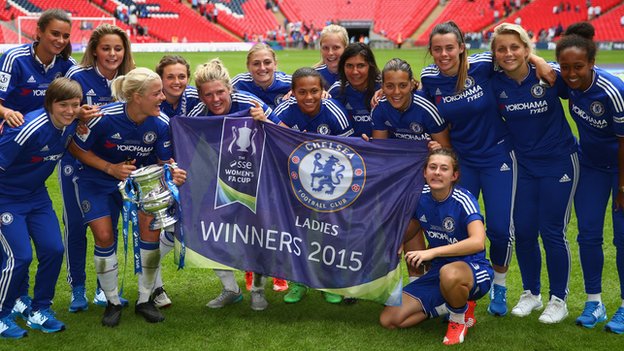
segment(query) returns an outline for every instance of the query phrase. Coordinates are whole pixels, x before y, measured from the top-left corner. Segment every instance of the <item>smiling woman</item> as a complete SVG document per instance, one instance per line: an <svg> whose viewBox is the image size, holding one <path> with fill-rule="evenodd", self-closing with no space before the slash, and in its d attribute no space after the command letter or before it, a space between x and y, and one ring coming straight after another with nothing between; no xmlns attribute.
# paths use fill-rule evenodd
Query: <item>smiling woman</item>
<svg viewBox="0 0 624 351"><path fill-rule="evenodd" d="M50 309L62 263L63 249L58 221L44 183L52 173L58 160L62 157L76 129L75 119L78 113L82 91L77 83L65 78L58 78L50 84L45 96L44 107L26 114L23 125L7 129L0 139L0 200L2 252L0 256L0 269L3 273L0 288L3 292L0 296L0 338L21 338L28 333L15 323L12 309L16 304L24 305L24 310L17 312L28 321L28 326L49 333L65 330L65 324L54 317L54 312ZM32 257L31 238L36 249L39 262L35 283L34 296L32 300L22 291L24 281L28 282L28 272Z"/></svg>
<svg viewBox="0 0 624 351"><path fill-rule="evenodd" d="M161 163L174 163L169 130L169 118L160 112L160 105L164 98L160 76L146 68L136 68L124 76L117 77L112 84L112 93L118 102L108 105L101 109L102 116L91 120L88 125L90 130L88 134L75 138L70 146L71 153L84 165L78 175L78 191L85 224L89 225L95 240L94 260L99 283L106 297L107 305L102 318L102 325L111 327L118 326L121 316L122 302L118 294L117 282L116 229L122 202L117 183L121 180L125 180L135 169L152 164L156 158ZM140 256L142 271L139 275L139 291L135 312L151 323L161 322L165 318L150 299L160 261L159 244L160 230L151 230L149 225L154 216L139 210ZM174 183L179 186L186 180L186 171L174 167L172 173Z"/></svg>
<svg viewBox="0 0 624 351"><path fill-rule="evenodd" d="M71 46L70 41L71 21L67 13L59 9L51 9L43 12L37 23L36 40L33 44L25 44L9 50L0 58L0 81L4 82L0 84L0 117L5 119L10 126L20 126L23 122L23 115L42 106L46 89L49 83L56 77L64 75L75 62L71 57Z"/></svg>

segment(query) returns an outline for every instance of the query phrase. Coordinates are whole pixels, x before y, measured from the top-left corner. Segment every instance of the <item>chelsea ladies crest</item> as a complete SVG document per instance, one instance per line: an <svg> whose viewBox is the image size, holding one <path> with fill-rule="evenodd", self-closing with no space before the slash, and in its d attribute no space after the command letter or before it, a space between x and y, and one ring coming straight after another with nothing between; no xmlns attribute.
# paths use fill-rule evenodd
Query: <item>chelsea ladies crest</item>
<svg viewBox="0 0 624 351"><path fill-rule="evenodd" d="M319 212L334 212L345 208L352 204L362 192L366 178L366 169L362 157L350 147L344 144L332 141L317 140L303 142L292 152L289 158L289 174L294 195L304 206Z"/></svg>

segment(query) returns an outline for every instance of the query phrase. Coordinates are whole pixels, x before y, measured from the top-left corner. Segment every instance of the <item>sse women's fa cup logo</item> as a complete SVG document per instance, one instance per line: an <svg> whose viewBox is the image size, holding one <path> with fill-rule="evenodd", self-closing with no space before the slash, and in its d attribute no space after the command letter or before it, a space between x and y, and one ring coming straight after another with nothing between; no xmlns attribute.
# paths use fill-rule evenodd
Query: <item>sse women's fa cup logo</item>
<svg viewBox="0 0 624 351"><path fill-rule="evenodd" d="M332 212L341 210L349 206L356 200L363 190L366 178L366 170L363 158L349 146L337 142L321 140L303 142L293 151L289 158L289 173L294 194L303 205L318 212Z"/></svg>

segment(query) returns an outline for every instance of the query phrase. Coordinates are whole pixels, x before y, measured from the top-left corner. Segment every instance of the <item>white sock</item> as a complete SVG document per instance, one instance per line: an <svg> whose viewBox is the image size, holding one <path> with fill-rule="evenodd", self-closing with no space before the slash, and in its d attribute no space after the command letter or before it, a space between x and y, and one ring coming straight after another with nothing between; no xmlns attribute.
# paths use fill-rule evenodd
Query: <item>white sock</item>
<svg viewBox="0 0 624 351"><path fill-rule="evenodd" d="M234 275L233 271L229 270L214 269L215 274L219 277L220 280L223 285L224 289L230 291L239 293L240 291L239 287L234 277Z"/></svg>
<svg viewBox="0 0 624 351"><path fill-rule="evenodd" d="M160 253L159 249L147 249L141 248L140 250L142 270L142 273L139 273L139 281L138 288L139 292L138 297L137 304L147 302L153 289L156 275L160 261Z"/></svg>
<svg viewBox="0 0 624 351"><path fill-rule="evenodd" d="M160 251L160 261L162 262L165 256L174 248L174 242L172 241L173 233L169 233L163 230L160 235L159 249ZM160 263L156 275L155 281L154 288L158 288L164 285L161 272L162 268L162 263Z"/></svg>
<svg viewBox="0 0 624 351"><path fill-rule="evenodd" d="M266 281L266 277L262 275L257 273L253 273L253 282L251 291L263 291Z"/></svg>
<svg viewBox="0 0 624 351"><path fill-rule="evenodd" d="M465 313L457 313L450 311L449 312L449 320L456 323L461 324L465 324Z"/></svg>
<svg viewBox="0 0 624 351"><path fill-rule="evenodd" d="M493 283L503 287L506 287L506 271L505 273L501 273L494 271L494 278Z"/></svg>
<svg viewBox="0 0 624 351"><path fill-rule="evenodd" d="M601 293L597 293L599 294L587 294L587 301L590 302L602 302L601 299Z"/></svg>
<svg viewBox="0 0 624 351"><path fill-rule="evenodd" d="M95 269L100 286L108 301L116 305L121 304L118 293L118 263L116 253L113 253L112 255L104 257L95 255L94 258Z"/></svg>

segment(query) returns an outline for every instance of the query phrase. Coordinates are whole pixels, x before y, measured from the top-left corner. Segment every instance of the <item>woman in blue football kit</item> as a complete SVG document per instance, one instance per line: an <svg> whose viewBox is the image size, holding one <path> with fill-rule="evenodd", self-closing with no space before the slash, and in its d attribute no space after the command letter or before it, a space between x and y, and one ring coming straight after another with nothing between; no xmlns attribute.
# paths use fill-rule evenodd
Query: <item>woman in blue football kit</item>
<svg viewBox="0 0 624 351"><path fill-rule="evenodd" d="M188 116L205 116L224 115L242 111L249 110L250 115L257 119L263 119L267 118L275 123L279 123L274 114L273 109L253 94L242 91L235 91L231 82L228 70L219 59L214 59L197 67L194 77L200 100L193 110L189 112Z"/></svg>
<svg viewBox="0 0 624 351"><path fill-rule="evenodd" d="M43 107L45 93L49 84L56 78L64 75L76 62L70 57L72 50L70 40L71 22L70 18L65 11L58 9L50 9L41 14L37 22L36 41L31 44L25 44L8 50L0 58L0 118L0 132L4 123L11 127L20 126L24 121L23 116L30 111ZM25 313L30 304L30 299L28 295L28 276L26 276L20 291L20 297L15 305L16 312ZM23 314L23 318L27 318L27 314Z"/></svg>
<svg viewBox="0 0 624 351"><path fill-rule="evenodd" d="M75 120L78 114L82 92L78 84L65 78L58 78L50 84L45 96L44 107L27 113L20 127L6 128L0 138L0 240L3 244L0 253L0 292L0 338L20 338L28 334L15 323L14 304L21 293L22 282L28 279L28 272L32 257L31 239L37 252L38 265L32 302L19 316L25 316L29 327L51 333L65 329L65 325L54 317L54 312L50 309L62 263L63 251L59 224L44 182L52 173L58 161L63 155L76 129Z"/></svg>
<svg viewBox="0 0 624 351"><path fill-rule="evenodd" d="M26 44L7 50L0 58L0 116L11 126L20 126L23 122L23 117L26 113L43 106L45 92L49 84L56 78L64 75L76 62L71 58L72 48L70 42L71 20L65 11L58 9L51 9L42 13L37 22L36 39L34 43Z"/></svg>
<svg viewBox="0 0 624 351"><path fill-rule="evenodd" d="M381 139L392 138L410 140L431 140L444 147L450 147L449 133L446 121L439 113L435 105L419 92L415 91L416 84L411 67L405 60L394 58L387 62L382 71L382 91L384 95L372 112L372 137Z"/></svg>
<svg viewBox="0 0 624 351"><path fill-rule="evenodd" d="M176 55L164 55L156 67L155 71L160 76L163 83L163 92L166 99L160 105L161 112L171 118L180 115L185 116L200 102L196 88L188 84L190 76L190 65L182 56ZM165 290L162 278L162 271L160 266L156 275L156 280L153 291L152 299L158 308L166 308L171 306L172 302ZM161 258L161 266L164 258L174 247L174 233L163 230L160 235L160 242L159 246Z"/></svg>
<svg viewBox="0 0 624 351"><path fill-rule="evenodd" d="M118 75L124 75L134 68L134 62L130 48L130 41L125 32L121 28L108 24L102 24L93 31L80 64L73 67L67 72L66 77L76 81L81 85L83 93L81 115L81 120L88 120L100 116L100 107L114 101L110 86L114 78ZM67 153L59 164L57 172L63 198L63 205L64 237L67 268L67 280L72 288L72 293L69 312L79 312L88 308L85 285L86 277L85 267L87 246L86 227L82 217L77 191L78 178L77 171L80 165L71 154ZM107 304L107 300L102 290L98 287L92 302L104 308ZM127 300L123 299L124 305L128 304Z"/></svg>
<svg viewBox="0 0 624 351"><path fill-rule="evenodd" d="M275 111L276 115L279 120L279 125L301 131L326 135L349 136L353 134L353 128L344 108L335 100L322 98L323 92L323 79L320 73L312 68L304 67L296 70L292 77L292 97L278 106ZM289 292L284 297L285 303L297 303L307 294L307 286L299 283L291 283ZM333 293L323 292L324 299L330 303L338 303L342 302L342 296Z"/></svg>
<svg viewBox="0 0 624 351"><path fill-rule="evenodd" d="M272 109L253 94L245 92L234 92L228 70L219 59L214 59L197 67L194 75L194 79L201 102L188 115L192 117L199 116L216 116L225 115L241 111L249 111L249 115L256 119L277 121ZM215 273L219 278L223 286L221 293L206 304L207 307L215 309L231 304L239 302L243 299L242 293L234 276L234 272L230 270L214 269ZM251 308L258 311L266 309L268 305L264 292L265 278L257 274L257 279L253 279L251 290Z"/></svg>
<svg viewBox="0 0 624 351"><path fill-rule="evenodd" d="M566 302L570 272L570 252L566 235L573 199L577 184L579 168L577 151L578 147L565 116L559 97L567 98L567 87L559 76L553 88L539 81L535 73L535 67L528 62L532 44L526 31L518 25L505 23L495 28L491 44L496 63L503 71L496 74L491 81L500 114L508 128L510 139L516 152L518 167L518 179L514 210L514 223L516 235L516 251L518 263L521 272L524 290L517 305L510 311L514 315L522 317L543 306L540 293L541 253L538 236L541 236L545 251L548 275L550 283L549 304L539 318L542 323L558 323L568 315Z"/></svg>
<svg viewBox="0 0 624 351"><path fill-rule="evenodd" d="M578 23L570 26L557 44L556 55L560 68L562 77L569 88L569 111L578 128L580 143L580 177L574 201L579 233L577 238L587 300L582 314L577 318L576 323L590 328L607 319L606 309L601 300L601 290L604 255L602 248L605 210L610 196L612 200L613 243L616 249L616 264L620 282L620 295L622 303L605 327L609 331L620 334L624 332L624 83L618 78L599 68L594 66L597 48L593 41L594 29L590 23Z"/></svg>
<svg viewBox="0 0 624 351"><path fill-rule="evenodd" d="M122 306L118 292L118 262L116 252L115 230L123 202L118 187L119 180L125 180L135 169L148 165L155 155L160 162L172 162L172 148L169 130L169 118L160 112L160 104L165 98L162 92L162 82L157 74L147 68L136 68L124 76L117 77L112 84L112 93L118 102L104 106L101 110L102 116L88 122L89 131L85 134L77 134L69 150L83 165L78 178L79 195L85 222L93 232L95 244L94 261L99 282L108 302L102 320L102 325L113 327L119 324ZM150 299L160 259L159 246L159 230L150 230L149 225L153 216L138 210L140 242L140 258L142 270L139 274L138 295L135 311L151 323L161 322L165 318ZM186 180L186 172L175 167L172 171L173 180L176 185L181 185Z"/></svg>
<svg viewBox="0 0 624 351"><path fill-rule="evenodd" d="M271 47L264 43L257 43L248 51L246 64L248 72L236 75L232 80L232 85L236 90L248 92L259 98L270 107L274 108L283 101L283 97L289 93L291 88L291 76L283 72L277 70L277 61L275 52Z"/></svg>
<svg viewBox="0 0 624 351"><path fill-rule="evenodd" d="M376 91L380 89L380 72L373 53L368 45L361 43L353 43L348 45L340 58L338 69L340 78L330 87L329 92L332 98L340 102L346 109L354 127L354 136L360 137L364 134L368 136L372 135L371 101Z"/></svg>
<svg viewBox="0 0 624 351"><path fill-rule="evenodd" d="M427 319L450 313L448 327L443 343L449 345L463 342L468 329L474 321L469 300L473 301L486 295L490 289L493 270L485 256L485 230L477 199L468 191L456 184L460 174L457 157L450 149L440 148L430 152L425 164L424 175L426 183L406 235L420 237L421 247L405 254L407 262L417 268L428 261L431 267L425 274L404 287L401 306L386 306L380 316L380 322L383 327L391 329L411 327ZM424 238L429 243L428 250L424 244Z"/></svg>
<svg viewBox="0 0 624 351"><path fill-rule="evenodd" d="M291 88L291 76L283 72L277 70L277 60L275 52L270 46L264 43L257 43L248 50L246 63L248 72L236 75L232 80L232 86L238 91L243 91L251 93L260 99L266 104L273 109L283 101L284 96L288 96ZM286 280L277 278L273 278L273 289L276 291L284 291L288 289L288 284ZM247 290L251 290L253 283L253 272L245 272L246 286Z"/></svg>
<svg viewBox="0 0 624 351"><path fill-rule="evenodd" d="M490 298L489 312L495 315L503 315L507 314L506 297L506 274L512 255L514 236L512 215L516 181L516 161L508 137L508 132L498 113L495 97L491 92L490 80L495 71L491 53L467 55L463 34L454 22L450 21L435 26L429 38L429 52L433 58L434 64L424 68L421 75L421 80L425 94L437 107L441 116L449 123L451 141L461 160L463 169L461 185L477 196L482 192L485 208L488 238L490 242L490 257L495 273L494 283ZM549 73L554 70L543 60L531 55L531 62L539 60L538 72L545 67Z"/></svg>
<svg viewBox="0 0 624 351"><path fill-rule="evenodd" d="M186 116L199 102L199 99L196 88L188 84L191 72L189 63L182 56L176 55L164 55L156 67L155 71L161 78L163 82L163 92L166 98L161 105L161 111L171 118L178 115Z"/></svg>
<svg viewBox="0 0 624 351"><path fill-rule="evenodd" d="M339 60L349 42L348 34L345 28L334 23L323 28L320 35L319 43L320 45L321 61L314 66L314 69L318 71L324 79L323 88L327 90L337 81L340 79L339 72Z"/></svg>

